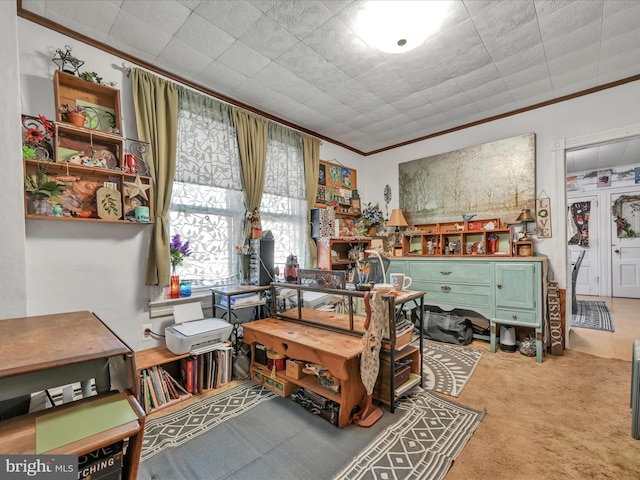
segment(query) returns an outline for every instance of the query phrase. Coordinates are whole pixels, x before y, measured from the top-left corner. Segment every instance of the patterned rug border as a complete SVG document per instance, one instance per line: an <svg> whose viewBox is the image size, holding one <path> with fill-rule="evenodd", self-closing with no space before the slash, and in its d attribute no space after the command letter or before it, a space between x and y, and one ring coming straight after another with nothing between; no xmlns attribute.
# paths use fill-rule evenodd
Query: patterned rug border
<svg viewBox="0 0 640 480"><path fill-rule="evenodd" d="M445 343L424 339L422 359L423 363L424 385L426 389L457 398L473 374L483 355L483 351L472 347ZM434 378L429 378L432 372ZM416 342L416 346L420 345Z"/></svg>
<svg viewBox="0 0 640 480"><path fill-rule="evenodd" d="M176 411L152 418L146 421L140 462L150 458L168 448L181 445L212 429L218 425L238 416L265 401L277 397L277 395L250 381L246 381L223 392L202 399ZM196 422L184 421L185 416L194 418ZM188 434L184 434L183 430L189 430Z"/></svg>
<svg viewBox="0 0 640 480"><path fill-rule="evenodd" d="M608 307L604 301L577 300L577 310L572 316L570 323L570 327L583 328L604 331L613 332L615 331L611 315ZM594 320L586 317L584 310L586 305L589 305L587 309L595 309L597 312L597 319Z"/></svg>
<svg viewBox="0 0 640 480"><path fill-rule="evenodd" d="M482 411L470 408L425 390L421 390L403 398L397 405L397 409L407 412L399 422L388 427L382 432L356 457L333 477L333 480L351 480L374 479L415 480L425 479L434 480L443 479L454 461L462 450L486 414L486 409ZM445 429L454 428L456 433L445 439L432 433L443 431L443 425ZM428 418L427 409L437 412L438 418ZM392 451L397 447L401 451Z"/></svg>

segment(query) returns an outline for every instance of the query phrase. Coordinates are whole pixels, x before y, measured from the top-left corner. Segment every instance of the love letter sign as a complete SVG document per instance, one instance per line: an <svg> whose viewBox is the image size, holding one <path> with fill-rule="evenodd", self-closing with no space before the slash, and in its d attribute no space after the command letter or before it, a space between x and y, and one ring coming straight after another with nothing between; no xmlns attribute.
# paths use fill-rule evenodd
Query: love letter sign
<svg viewBox="0 0 640 480"><path fill-rule="evenodd" d="M536 201L536 222L537 238L552 238L551 221L550 198L538 198Z"/></svg>

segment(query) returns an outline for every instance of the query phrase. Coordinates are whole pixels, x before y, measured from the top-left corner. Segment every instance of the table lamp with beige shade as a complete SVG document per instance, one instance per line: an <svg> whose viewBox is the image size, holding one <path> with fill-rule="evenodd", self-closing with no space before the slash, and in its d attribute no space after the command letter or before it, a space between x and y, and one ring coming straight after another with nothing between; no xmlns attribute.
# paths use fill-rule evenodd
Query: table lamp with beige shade
<svg viewBox="0 0 640 480"><path fill-rule="evenodd" d="M399 227L407 227L408 224L405 218L401 209L393 209L389 219L385 224L389 227L395 227L394 236L394 246L401 244L400 237L400 232Z"/></svg>

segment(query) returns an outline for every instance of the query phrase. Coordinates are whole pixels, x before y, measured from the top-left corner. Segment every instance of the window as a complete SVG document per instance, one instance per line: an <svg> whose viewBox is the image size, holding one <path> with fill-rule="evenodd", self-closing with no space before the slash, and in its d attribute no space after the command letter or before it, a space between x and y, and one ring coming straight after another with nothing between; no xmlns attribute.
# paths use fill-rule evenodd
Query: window
<svg viewBox="0 0 640 480"><path fill-rule="evenodd" d="M237 257L234 246L242 243L242 224L245 212L240 175L240 164L235 131L231 116L231 110L228 106L203 95L180 88L180 109L178 119L178 148L170 214L170 234L180 233L183 238L189 240L193 254L187 258L177 274L192 281L193 285L211 285L232 282L237 274Z"/></svg>
<svg viewBox="0 0 640 480"><path fill-rule="evenodd" d="M283 274L287 256L293 254L297 256L299 264L304 268L307 249L308 228L307 217L307 205L305 193L304 166L302 139L298 133L276 124L271 123L269 127L269 137L265 175L265 185L260 210L263 231L271 230L274 236L274 264L279 267L279 271Z"/></svg>
<svg viewBox="0 0 640 480"><path fill-rule="evenodd" d="M246 213L240 171L240 162L235 129L230 107L204 95L180 88L180 109L178 119L178 148L170 214L170 235L177 233L189 241L193 253L176 272L196 285L206 286L230 283L239 279L239 259L234 246L244 244L243 220ZM270 124L264 191L260 209L263 232L271 229L275 239L274 265L283 273L287 255L294 253L302 266L306 255L308 233L302 140L300 134L277 124Z"/></svg>

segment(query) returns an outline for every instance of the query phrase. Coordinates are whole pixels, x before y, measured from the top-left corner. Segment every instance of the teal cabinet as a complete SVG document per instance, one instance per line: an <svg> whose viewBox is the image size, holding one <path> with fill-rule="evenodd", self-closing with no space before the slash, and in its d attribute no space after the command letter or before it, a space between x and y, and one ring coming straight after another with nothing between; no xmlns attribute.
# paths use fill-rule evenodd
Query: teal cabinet
<svg viewBox="0 0 640 480"><path fill-rule="evenodd" d="M546 270L546 257L504 257L498 258L476 257L465 258L457 257L449 259L422 257L415 258L393 258L388 271L403 273L413 279L411 290L425 291L424 303L449 311L457 308L476 312L489 320L490 326L490 343L491 353L496 351L498 325L522 326L536 329L536 358L541 363L545 347L544 334L545 329L543 274Z"/></svg>
<svg viewBox="0 0 640 480"><path fill-rule="evenodd" d="M540 277L535 264L531 263L495 263L496 300L496 308L511 308L533 310L536 306L536 299L538 291L536 287L540 282Z"/></svg>

